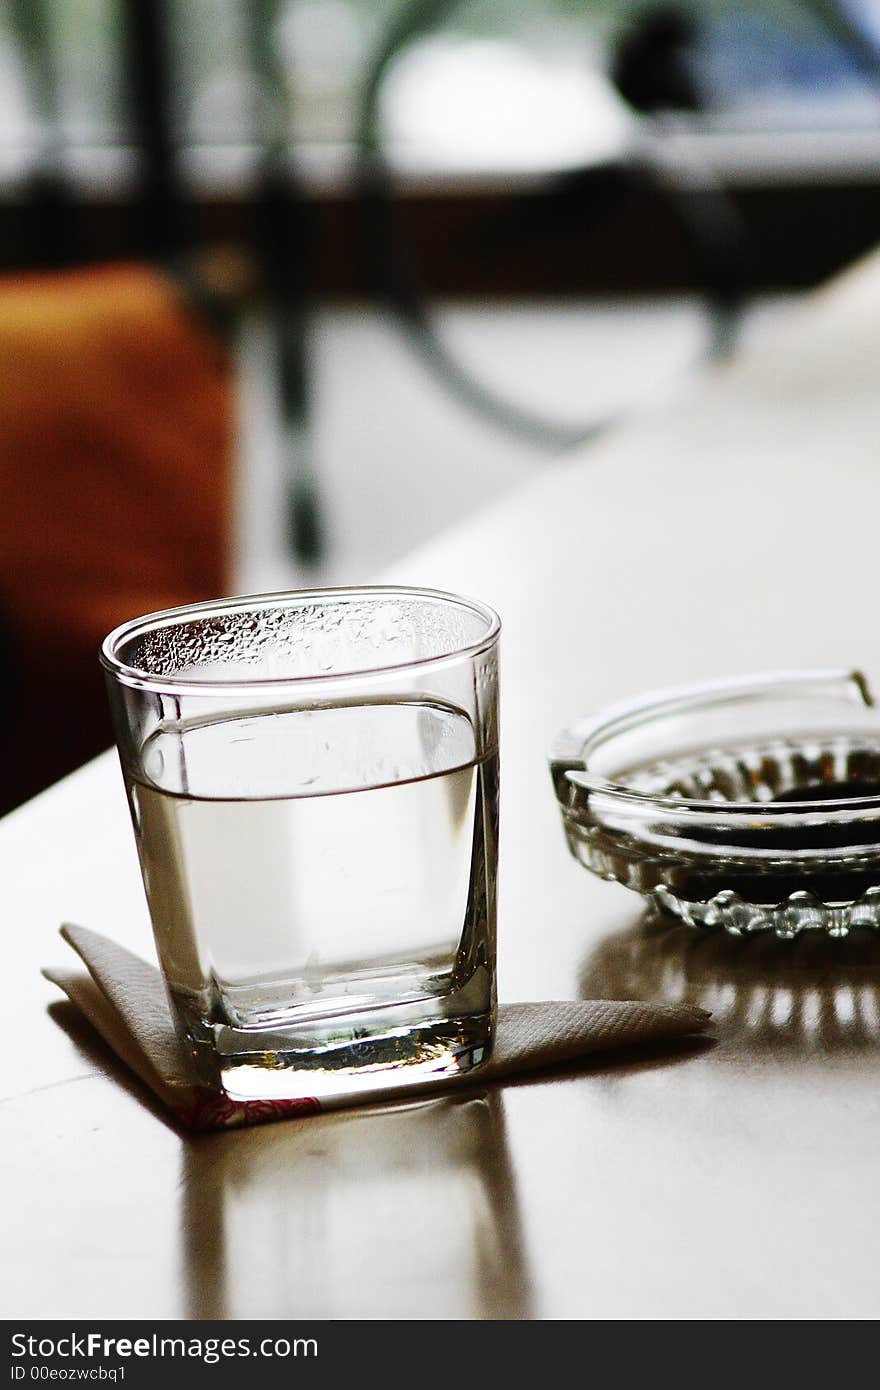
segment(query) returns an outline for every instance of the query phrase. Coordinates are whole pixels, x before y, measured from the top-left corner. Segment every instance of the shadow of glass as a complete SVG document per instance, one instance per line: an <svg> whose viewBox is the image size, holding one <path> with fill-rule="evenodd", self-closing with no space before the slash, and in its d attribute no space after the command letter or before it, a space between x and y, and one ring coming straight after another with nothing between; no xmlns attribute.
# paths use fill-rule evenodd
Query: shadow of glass
<svg viewBox="0 0 880 1390"><path fill-rule="evenodd" d="M669 1003L690 1002L712 1011L715 1023L745 1034L757 1047L811 1049L824 1052L857 1052L875 1048L880 1041L880 936L863 930L840 940L818 933L805 934L793 941L782 941L769 934L737 939L722 932L705 932L648 913L631 927L603 940L583 961L579 983L584 997L630 998Z"/></svg>
<svg viewBox="0 0 880 1390"><path fill-rule="evenodd" d="M170 1130L179 1134L180 1128L164 1106L142 1081L130 1070L71 1001L64 999L51 1002L46 1009L48 1015L67 1035L87 1062L136 1099Z"/></svg>
<svg viewBox="0 0 880 1390"><path fill-rule="evenodd" d="M493 1090L468 1099L433 1099L323 1116L188 1141L183 1148L183 1237L190 1318L529 1318L531 1296L505 1128L503 1097Z"/></svg>

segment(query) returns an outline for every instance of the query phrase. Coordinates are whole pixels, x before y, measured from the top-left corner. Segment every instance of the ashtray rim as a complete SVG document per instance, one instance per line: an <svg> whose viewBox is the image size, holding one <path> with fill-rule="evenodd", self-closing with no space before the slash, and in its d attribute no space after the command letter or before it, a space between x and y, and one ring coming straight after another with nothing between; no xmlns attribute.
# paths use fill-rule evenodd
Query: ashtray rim
<svg viewBox="0 0 880 1390"><path fill-rule="evenodd" d="M811 686L814 693L825 688L830 695L845 696L862 709L876 707L866 676L857 668L788 670L712 680L646 693L636 698L607 707L563 729L552 744L548 761L561 810L572 812L573 789L685 818L692 824L717 825L747 817L751 823L766 816L780 827L814 824L819 816L822 822L844 823L870 811L880 812L880 794L825 800L784 801L722 800L649 792L589 772L589 757L611 739L674 714L775 697L795 697Z"/></svg>

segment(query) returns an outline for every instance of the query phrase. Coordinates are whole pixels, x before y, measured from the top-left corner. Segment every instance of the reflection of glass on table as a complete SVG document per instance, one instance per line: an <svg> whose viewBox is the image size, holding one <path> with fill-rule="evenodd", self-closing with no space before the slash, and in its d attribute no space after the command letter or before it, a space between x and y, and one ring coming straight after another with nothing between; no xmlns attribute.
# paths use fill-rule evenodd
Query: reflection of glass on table
<svg viewBox="0 0 880 1390"><path fill-rule="evenodd" d="M309 1317L365 1317L470 1318L521 1318L531 1316L530 1289L507 1139L503 1095L489 1090L467 1099L434 1099L262 1127L197 1142L183 1149L185 1266L192 1318ZM206 1165L201 1151L209 1144L213 1159Z"/></svg>

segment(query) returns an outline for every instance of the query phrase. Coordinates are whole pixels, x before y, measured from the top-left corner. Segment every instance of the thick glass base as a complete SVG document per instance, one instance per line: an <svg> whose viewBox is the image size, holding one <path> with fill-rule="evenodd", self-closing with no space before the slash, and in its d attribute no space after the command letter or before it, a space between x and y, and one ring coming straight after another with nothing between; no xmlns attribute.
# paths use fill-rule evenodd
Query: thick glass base
<svg viewBox="0 0 880 1390"><path fill-rule="evenodd" d="M467 1071L485 1061L490 1054L494 1029L494 1009L451 1017L439 1000L436 1016L425 1018L425 1000L291 1023L271 1030L239 1027L199 1019L177 1002L178 1019L200 1083L234 1101L315 1099L323 1103L358 1094L368 1095L396 1091Z"/></svg>

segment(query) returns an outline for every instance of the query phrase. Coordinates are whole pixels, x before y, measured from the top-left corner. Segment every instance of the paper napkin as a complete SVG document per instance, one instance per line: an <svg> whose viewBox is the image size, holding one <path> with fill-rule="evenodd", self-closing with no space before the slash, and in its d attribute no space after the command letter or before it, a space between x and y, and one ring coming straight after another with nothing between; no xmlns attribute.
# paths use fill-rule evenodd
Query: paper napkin
<svg viewBox="0 0 880 1390"><path fill-rule="evenodd" d="M138 1076L183 1127L200 1130L229 1128L276 1119L313 1114L328 1109L489 1083L574 1061L590 1054L640 1044L680 1038L704 1031L711 1015L696 1006L668 1006L626 1001L563 1001L502 1004L498 1009L496 1034L490 1059L466 1072L422 1078L405 1086L398 1072L389 1074L387 1087L326 1098L240 1101L206 1088L193 1078L173 1024L162 978L158 969L108 938L85 928L67 925L60 931L87 969L47 969L42 973L64 991L117 1055Z"/></svg>

